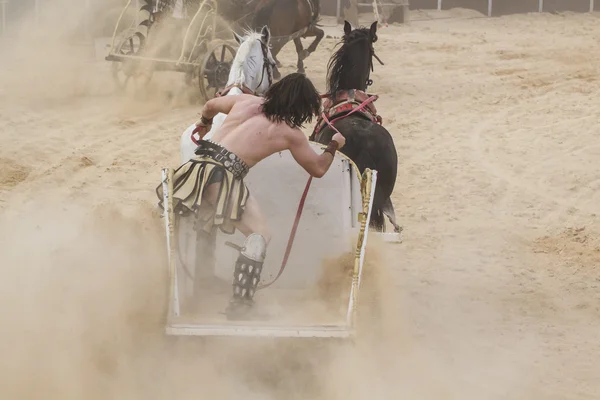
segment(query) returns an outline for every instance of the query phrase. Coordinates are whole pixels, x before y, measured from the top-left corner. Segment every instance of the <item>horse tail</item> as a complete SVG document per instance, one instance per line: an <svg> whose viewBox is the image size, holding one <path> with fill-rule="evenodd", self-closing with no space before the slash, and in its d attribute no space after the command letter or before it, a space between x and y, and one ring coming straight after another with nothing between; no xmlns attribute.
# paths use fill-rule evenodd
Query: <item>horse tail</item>
<svg viewBox="0 0 600 400"><path fill-rule="evenodd" d="M306 0L311 3L312 7L313 13L312 19L310 25L317 27L321 26L323 26L319 24L320 20L320 0Z"/></svg>

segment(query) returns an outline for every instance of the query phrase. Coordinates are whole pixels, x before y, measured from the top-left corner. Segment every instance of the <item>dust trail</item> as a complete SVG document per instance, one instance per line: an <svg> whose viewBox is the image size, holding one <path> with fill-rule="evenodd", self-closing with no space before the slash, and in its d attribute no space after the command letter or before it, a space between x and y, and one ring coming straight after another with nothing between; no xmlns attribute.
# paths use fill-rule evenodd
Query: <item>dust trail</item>
<svg viewBox="0 0 600 400"><path fill-rule="evenodd" d="M0 365L0 397L5 398L31 398L43 394L46 399L91 398L165 398L175 396L186 398L200 394L228 398L241 395L254 399L285 398L363 398L355 380L374 367L381 371L381 350L390 351L402 336L399 329L383 324L378 339L390 336L376 347L361 340L355 345L316 340L222 339L218 340L174 339L163 335L167 286L163 231L154 209L143 206L133 215L125 216L109 205L91 211L74 207L58 212L58 204L36 204L11 217L5 215L1 225L2 277L0 290L1 318L0 350L4 360ZM388 311L386 306L378 304L384 314ZM366 279L366 288L374 283ZM368 386L374 384L367 375ZM383 295L387 293L371 287Z"/></svg>

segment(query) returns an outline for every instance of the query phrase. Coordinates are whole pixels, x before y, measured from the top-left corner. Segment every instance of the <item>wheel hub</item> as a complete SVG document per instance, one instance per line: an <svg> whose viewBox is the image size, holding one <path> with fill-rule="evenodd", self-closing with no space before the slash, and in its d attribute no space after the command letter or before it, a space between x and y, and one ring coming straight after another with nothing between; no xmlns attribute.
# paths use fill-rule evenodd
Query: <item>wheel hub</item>
<svg viewBox="0 0 600 400"><path fill-rule="evenodd" d="M204 53L202 63L197 70L200 75L199 86L205 101L214 97L217 91L226 87L231 69L235 53L234 47L229 44L221 41L208 44L209 50Z"/></svg>
<svg viewBox="0 0 600 400"><path fill-rule="evenodd" d="M218 62L214 69L213 76L209 78L213 87L221 88L225 86L228 80L231 67L230 63L224 62Z"/></svg>

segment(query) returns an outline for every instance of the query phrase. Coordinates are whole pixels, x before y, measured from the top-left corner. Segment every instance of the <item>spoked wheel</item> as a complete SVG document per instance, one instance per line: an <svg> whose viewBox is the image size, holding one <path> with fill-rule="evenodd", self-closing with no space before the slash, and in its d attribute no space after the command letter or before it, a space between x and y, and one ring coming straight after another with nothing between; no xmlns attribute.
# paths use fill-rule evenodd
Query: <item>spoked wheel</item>
<svg viewBox="0 0 600 400"><path fill-rule="evenodd" d="M215 97L217 92L226 87L232 64L236 54L236 48L229 42L218 40L213 42L209 45L208 50L200 67L199 72L199 87L204 100L207 101Z"/></svg>
<svg viewBox="0 0 600 400"><path fill-rule="evenodd" d="M125 59L122 61L115 61L112 65L112 76L119 91L125 91L132 85L135 91L146 86L152 78L153 72L151 68L147 67L142 67L138 61L133 59ZM144 47L145 43L145 36L139 32L135 32L134 34L127 37L121 42L116 52L117 55L134 56L140 54Z"/></svg>

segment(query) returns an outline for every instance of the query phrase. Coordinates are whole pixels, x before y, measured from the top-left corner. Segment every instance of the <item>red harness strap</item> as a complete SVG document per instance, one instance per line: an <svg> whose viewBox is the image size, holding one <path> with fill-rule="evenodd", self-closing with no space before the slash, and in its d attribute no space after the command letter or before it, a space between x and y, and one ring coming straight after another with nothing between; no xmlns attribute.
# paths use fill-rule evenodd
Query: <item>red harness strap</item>
<svg viewBox="0 0 600 400"><path fill-rule="evenodd" d="M333 123L339 120L347 117L352 114L356 112L361 112L372 102L376 100L379 96L373 95L368 98L364 101L358 106L353 109L348 113L335 118L330 122L328 118L326 112L323 112L321 118L335 131L341 134L333 125ZM377 116L377 122L381 125L381 117ZM316 136L322 128L315 131L313 136Z"/></svg>
<svg viewBox="0 0 600 400"><path fill-rule="evenodd" d="M335 114L331 113L331 109L335 109L334 113L340 112L336 109L340 107L357 105L373 96L361 90L352 89L348 90L345 89L339 90L331 97L327 95L321 97L326 98L323 103L324 111L328 112L330 116ZM377 114L377 110L373 101L367 105L366 109L371 115L376 116Z"/></svg>
<svg viewBox="0 0 600 400"><path fill-rule="evenodd" d="M316 136L320 133L326 124L333 128L338 133L337 129L333 127L333 123L354 113L358 112L375 123L382 124L382 118L377 113L373 103L378 99L378 95L368 95L361 91L347 90L340 90L334 97L336 100L341 97L342 101L338 101L337 103L332 105L327 94L320 96L329 100L325 102L325 109L322 113L309 139L310 140L315 140ZM329 117L339 115L338 117L329 122ZM364 100L359 104L357 101Z"/></svg>

